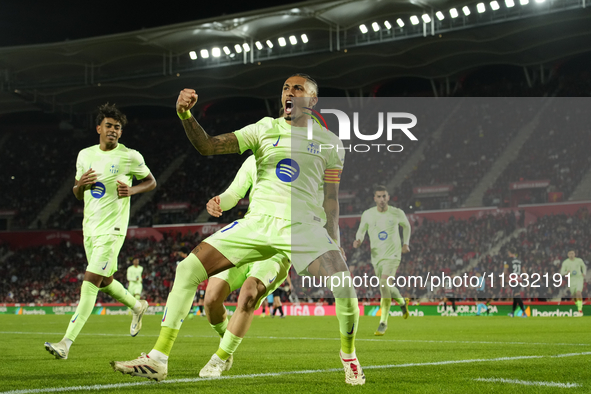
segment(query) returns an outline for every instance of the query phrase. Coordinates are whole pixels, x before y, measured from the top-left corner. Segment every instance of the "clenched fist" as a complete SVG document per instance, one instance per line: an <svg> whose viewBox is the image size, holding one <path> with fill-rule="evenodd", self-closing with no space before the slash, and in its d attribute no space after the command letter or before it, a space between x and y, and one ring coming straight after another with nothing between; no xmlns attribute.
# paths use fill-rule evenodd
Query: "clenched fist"
<svg viewBox="0 0 591 394"><path fill-rule="evenodd" d="M188 111L197 103L198 97L194 89L183 89L180 93L176 104L176 108L178 113L182 113Z"/></svg>

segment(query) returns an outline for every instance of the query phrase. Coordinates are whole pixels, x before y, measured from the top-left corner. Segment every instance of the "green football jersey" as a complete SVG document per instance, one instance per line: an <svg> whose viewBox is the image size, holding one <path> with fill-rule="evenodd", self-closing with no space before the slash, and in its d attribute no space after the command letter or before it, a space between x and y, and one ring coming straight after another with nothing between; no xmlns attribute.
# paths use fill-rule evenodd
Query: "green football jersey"
<svg viewBox="0 0 591 394"><path fill-rule="evenodd" d="M356 240L363 240L367 231L369 236L371 247L371 256L373 264L385 259L401 259L401 249L402 245L399 230L399 226L403 226L403 244L408 244L411 232L411 226L404 212L400 209L391 206L384 212L379 212L376 206L365 211L362 215L360 225L356 235Z"/></svg>
<svg viewBox="0 0 591 394"><path fill-rule="evenodd" d="M84 173L91 168L96 172L97 180L95 184L84 192L84 209L83 232L85 237L112 234L126 236L129 219L130 209L130 197L119 198L117 192L117 180L131 186L133 178L143 179L151 172L145 164L142 156L138 151L130 149L119 143L116 148L110 151L102 151L98 145L84 149L79 152L76 164L76 177L77 181Z"/></svg>
<svg viewBox="0 0 591 394"><path fill-rule="evenodd" d="M249 201L253 200L253 186L256 182L257 176L256 162L255 157L252 155L245 160L228 189L220 195L220 206L223 212L231 209L237 204L240 199L244 198L247 192L250 188ZM316 216L320 217L322 226L326 223L326 215L323 208L324 190L323 185L321 185L317 198L319 210ZM250 206L245 216L250 212Z"/></svg>
<svg viewBox="0 0 591 394"><path fill-rule="evenodd" d="M242 153L250 148L254 153L257 174L252 193L252 199L249 210L251 214L272 216L296 222L322 224L326 221L322 204L323 199L319 202L319 193L325 182L338 183L344 162L344 150L341 142L335 134L314 125L313 140L307 140L307 128L292 127L282 118L265 118L260 121L235 132Z"/></svg>
<svg viewBox="0 0 591 394"><path fill-rule="evenodd" d="M586 266L584 262L581 258L575 258L573 261L568 258L562 262L561 275L565 275L570 272L571 276L571 280L584 280L587 270Z"/></svg>
<svg viewBox="0 0 591 394"><path fill-rule="evenodd" d="M142 282L143 267L138 265L138 268L132 265L128 267L127 272L127 280L131 283L141 284Z"/></svg>

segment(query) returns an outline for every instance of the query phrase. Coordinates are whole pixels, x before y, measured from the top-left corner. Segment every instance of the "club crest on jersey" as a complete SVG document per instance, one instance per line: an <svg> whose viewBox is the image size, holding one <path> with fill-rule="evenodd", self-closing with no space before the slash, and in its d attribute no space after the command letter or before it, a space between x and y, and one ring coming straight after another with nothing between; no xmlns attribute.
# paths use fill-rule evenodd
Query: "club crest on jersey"
<svg viewBox="0 0 591 394"><path fill-rule="evenodd" d="M300 172L300 168L298 163L294 160L287 158L280 161L279 162L276 167L276 174L279 179L284 182L292 182L296 180L299 176Z"/></svg>
<svg viewBox="0 0 591 394"><path fill-rule="evenodd" d="M311 153L316 154L320 153L320 146L318 143L310 142L307 146L307 151Z"/></svg>
<svg viewBox="0 0 591 394"><path fill-rule="evenodd" d="M378 234L378 238L383 241L387 239L388 237L388 233L384 231L383 231Z"/></svg>
<svg viewBox="0 0 591 394"><path fill-rule="evenodd" d="M96 182L96 183L92 185L90 190L91 192L92 197L98 199L102 198L105 194L106 192L106 188L104 184L100 182Z"/></svg>
<svg viewBox="0 0 591 394"><path fill-rule="evenodd" d="M119 172L119 166L117 165L112 165L109 170L112 174L115 174Z"/></svg>

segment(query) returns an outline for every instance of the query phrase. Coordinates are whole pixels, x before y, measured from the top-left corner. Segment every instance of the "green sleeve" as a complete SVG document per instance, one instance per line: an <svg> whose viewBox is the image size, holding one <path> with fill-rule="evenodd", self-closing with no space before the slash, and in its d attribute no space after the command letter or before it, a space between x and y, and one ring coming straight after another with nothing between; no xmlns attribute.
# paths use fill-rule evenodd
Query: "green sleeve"
<svg viewBox="0 0 591 394"><path fill-rule="evenodd" d="M399 225L403 227L403 244L409 245L409 242L411 234L411 226L406 215L405 214L402 210L399 210L399 217L400 215Z"/></svg>
<svg viewBox="0 0 591 394"><path fill-rule="evenodd" d="M356 234L356 240L360 240L362 243L363 241L368 228L367 216L366 212L362 213L360 224L358 230Z"/></svg>
<svg viewBox="0 0 591 394"><path fill-rule="evenodd" d="M220 206L223 212L235 207L240 199L244 197L253 184L256 176L256 162L254 156L254 154L245 160L228 189L220 195Z"/></svg>

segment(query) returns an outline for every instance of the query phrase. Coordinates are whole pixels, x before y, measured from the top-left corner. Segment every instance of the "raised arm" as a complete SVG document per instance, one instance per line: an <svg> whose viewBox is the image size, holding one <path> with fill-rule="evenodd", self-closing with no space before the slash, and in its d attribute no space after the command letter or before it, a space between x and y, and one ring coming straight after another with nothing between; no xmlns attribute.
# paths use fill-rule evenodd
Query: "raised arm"
<svg viewBox="0 0 591 394"><path fill-rule="evenodd" d="M177 112L181 120L187 136L197 151L201 154L205 156L234 153L240 153L239 143L234 133L228 133L217 136L212 136L208 135L191 114L190 109L196 104L198 97L194 89L185 89L180 92L176 106Z"/></svg>

